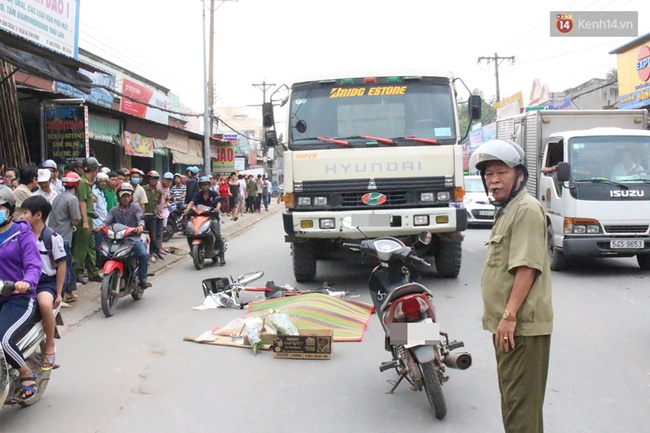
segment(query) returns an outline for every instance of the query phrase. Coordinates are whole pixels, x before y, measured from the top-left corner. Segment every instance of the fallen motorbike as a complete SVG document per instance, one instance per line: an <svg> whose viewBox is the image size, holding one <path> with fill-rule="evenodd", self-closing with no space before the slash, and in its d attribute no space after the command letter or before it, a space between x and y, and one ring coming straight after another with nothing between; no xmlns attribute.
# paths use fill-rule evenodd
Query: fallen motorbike
<svg viewBox="0 0 650 433"><path fill-rule="evenodd" d="M102 231L106 238L100 248L101 255L106 259L103 268L103 278L101 286L101 304L102 310L106 317L112 317L119 297L123 297L130 294L135 302L142 299L144 291L139 285L138 274L139 268L134 243L125 240L130 236L138 236L135 228L116 223L109 226L102 227ZM150 239L146 232L140 236L145 243L148 252Z"/></svg>
<svg viewBox="0 0 650 433"><path fill-rule="evenodd" d="M167 242L172 238L174 234L184 229L183 220L183 213L186 206L183 201L177 201L172 203L170 208L166 226L163 229L163 236L162 238L163 242Z"/></svg>
<svg viewBox="0 0 650 433"><path fill-rule="evenodd" d="M378 259L381 263L372 272L369 282L369 290L381 324L385 333L385 349L392 353L392 360L381 364L379 368L381 372L395 368L398 377L396 381L388 381L393 385L388 393L392 394L404 378L411 384L411 390L420 391L424 388L436 418L443 419L447 411L442 386L449 378L445 373L446 367L464 370L470 367L472 362L471 356L468 352L450 353L454 350L464 346L462 341L449 341L448 335L440 330L435 314L435 307L432 301L433 293L426 287L413 281L412 274L416 271L413 266L417 263L431 265L417 256L413 250L397 239L389 237L384 237L376 239L343 244L353 251L358 251ZM423 232L418 238L419 242L426 244L430 243L430 234Z"/></svg>
<svg viewBox="0 0 650 433"><path fill-rule="evenodd" d="M17 404L25 407L33 405L40 400L46 389L50 379L51 370L43 370L42 366L45 355L45 343L46 337L39 309L37 307L31 325L18 335L19 340L17 345L28 365L36 377L37 391L36 396L24 402L20 398L21 391L20 384L20 373L6 361L4 351L0 345L0 401L7 405ZM0 296L10 296L14 289L14 282L6 281L0 281ZM54 312L57 325L63 325L58 307ZM55 327L55 339L60 337Z"/></svg>
<svg viewBox="0 0 650 433"><path fill-rule="evenodd" d="M219 261L219 256L221 252L218 246L213 232L210 227L213 222L213 213L218 211L209 206L199 205L192 208L188 213L188 219L186 231L187 241L190 248L190 255L192 256L194 265L197 270L201 270L204 266L204 262L206 258L210 258L214 262ZM221 239L224 250L224 254L227 249L226 240L224 236ZM219 218L217 214L215 223L220 224Z"/></svg>

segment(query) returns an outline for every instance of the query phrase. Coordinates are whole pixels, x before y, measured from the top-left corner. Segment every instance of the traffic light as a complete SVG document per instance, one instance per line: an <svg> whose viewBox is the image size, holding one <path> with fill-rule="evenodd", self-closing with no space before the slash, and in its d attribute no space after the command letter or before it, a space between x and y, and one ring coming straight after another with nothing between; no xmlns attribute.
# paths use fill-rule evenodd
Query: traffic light
<svg viewBox="0 0 650 433"><path fill-rule="evenodd" d="M271 102L267 102L262 105L263 126L267 128L269 127L273 127L274 125L273 104Z"/></svg>

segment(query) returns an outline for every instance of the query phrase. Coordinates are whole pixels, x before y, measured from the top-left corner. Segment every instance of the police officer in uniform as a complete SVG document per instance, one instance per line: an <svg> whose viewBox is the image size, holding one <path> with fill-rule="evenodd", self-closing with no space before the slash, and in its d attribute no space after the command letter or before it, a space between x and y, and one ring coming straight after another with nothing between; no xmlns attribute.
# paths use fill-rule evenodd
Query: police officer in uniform
<svg viewBox="0 0 650 433"><path fill-rule="evenodd" d="M514 142L499 140L490 140L477 147L470 160L470 168L479 170L487 193L492 197L497 210L481 279L481 284L484 303L483 328L491 333L496 355L498 379L501 398L502 417L506 433L543 433L543 404L547 379L553 316L551 297L551 273L546 247L546 216L541 204L527 192L525 185L528 175L524 160L524 151Z"/></svg>

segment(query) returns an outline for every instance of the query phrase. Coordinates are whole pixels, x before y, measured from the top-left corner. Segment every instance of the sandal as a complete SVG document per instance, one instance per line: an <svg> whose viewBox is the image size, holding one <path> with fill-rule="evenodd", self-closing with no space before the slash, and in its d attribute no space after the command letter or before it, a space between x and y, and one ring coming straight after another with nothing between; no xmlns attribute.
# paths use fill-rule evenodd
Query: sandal
<svg viewBox="0 0 650 433"><path fill-rule="evenodd" d="M37 376L35 375L33 376L20 378L20 383L21 383L20 387L21 391L20 397L20 401L24 402L28 402L36 396L38 391L38 387L36 383ZM28 385L24 384L26 382L33 382L33 384ZM26 395L26 393L30 393Z"/></svg>
<svg viewBox="0 0 650 433"><path fill-rule="evenodd" d="M56 350L52 353L46 353L44 357L43 362L41 367L43 371L47 371L52 369L55 368L56 354Z"/></svg>
<svg viewBox="0 0 650 433"><path fill-rule="evenodd" d="M68 303L74 302L78 300L78 295L72 292L68 292L64 295L63 300L64 301Z"/></svg>

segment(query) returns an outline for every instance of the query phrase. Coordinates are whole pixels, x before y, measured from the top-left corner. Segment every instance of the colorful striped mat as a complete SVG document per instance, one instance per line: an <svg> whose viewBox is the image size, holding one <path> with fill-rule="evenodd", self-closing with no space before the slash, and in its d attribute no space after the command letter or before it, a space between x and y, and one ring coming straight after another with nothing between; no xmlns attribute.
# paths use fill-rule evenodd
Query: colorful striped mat
<svg viewBox="0 0 650 433"><path fill-rule="evenodd" d="M298 329L328 328L333 330L333 340L339 342L353 342L362 341L366 327L373 309L372 305L356 301L343 299L319 293L306 294L254 302L250 303L248 307L248 317L258 317L268 314L270 310L275 310L286 314Z"/></svg>

